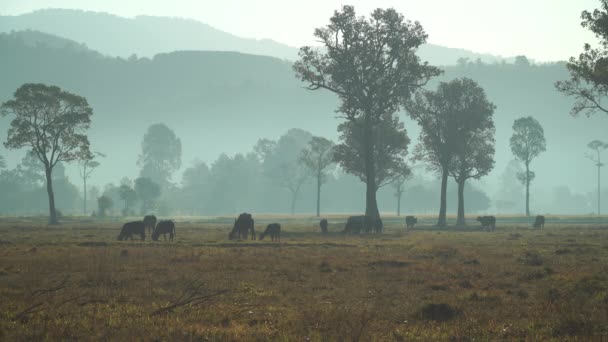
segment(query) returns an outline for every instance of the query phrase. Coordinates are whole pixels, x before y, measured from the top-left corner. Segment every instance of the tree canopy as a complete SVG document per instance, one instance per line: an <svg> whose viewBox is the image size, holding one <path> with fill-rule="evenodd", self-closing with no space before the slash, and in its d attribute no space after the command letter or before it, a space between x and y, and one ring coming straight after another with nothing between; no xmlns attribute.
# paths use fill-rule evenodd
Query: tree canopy
<svg viewBox="0 0 608 342"><path fill-rule="evenodd" d="M142 143L142 153L139 158L138 164L141 168L140 176L148 178L158 184L165 188L169 185L172 174L180 168L181 164L181 156L182 150L181 141L171 129L165 124L159 123L150 126L144 136Z"/></svg>

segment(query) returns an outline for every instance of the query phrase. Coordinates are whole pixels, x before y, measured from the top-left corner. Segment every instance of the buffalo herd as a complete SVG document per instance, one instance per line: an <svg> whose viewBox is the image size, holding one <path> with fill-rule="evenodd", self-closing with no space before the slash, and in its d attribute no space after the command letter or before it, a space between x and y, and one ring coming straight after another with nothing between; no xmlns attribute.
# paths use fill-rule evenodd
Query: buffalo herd
<svg viewBox="0 0 608 342"><path fill-rule="evenodd" d="M166 242L169 234L169 240L173 241L176 236L176 232L175 223L171 220L164 220L158 221L155 215L147 215L140 221L136 221L128 222L123 225L118 238L119 241L130 239L133 240L134 235L139 237L144 241L146 236L146 231L150 234L153 241L158 241L161 234ZM377 233L381 233L383 229L383 221L379 218L374 220L370 216L362 215L357 216L349 216L342 232L346 234ZM229 240L256 240L255 221L250 213L242 213L235 219L234 224L228 236ZM263 240L265 236L270 236L272 242L280 242L281 230L281 225L277 223L268 224L264 232L260 234L259 240ZM496 216L479 216L476 220L481 224L481 228L492 231L496 228ZM418 222L418 218L414 216L405 216L406 229L413 229ZM545 217L541 215L537 215L532 227L539 229L544 228L545 222ZM328 234L328 219L321 219L319 225L322 234Z"/></svg>

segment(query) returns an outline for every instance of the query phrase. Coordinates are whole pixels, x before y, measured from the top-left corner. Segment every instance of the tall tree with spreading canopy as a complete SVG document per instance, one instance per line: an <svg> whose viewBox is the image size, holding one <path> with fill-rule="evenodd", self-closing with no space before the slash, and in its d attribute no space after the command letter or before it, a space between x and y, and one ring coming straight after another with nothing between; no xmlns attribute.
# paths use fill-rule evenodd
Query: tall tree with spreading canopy
<svg viewBox="0 0 608 342"><path fill-rule="evenodd" d="M141 168L140 177L145 177L160 185L163 190L169 187L172 174L180 168L181 164L181 156L182 150L181 141L171 129L164 124L160 123L151 125L144 136L142 143L142 153L139 158L138 164Z"/></svg>
<svg viewBox="0 0 608 342"><path fill-rule="evenodd" d="M2 116L15 115L8 132L7 140L4 144L8 149L29 148L44 165L47 191L49 202L49 224L58 224L52 178L53 168L60 162L68 162L86 158L91 155L88 138L85 133L90 126L93 111L85 98L65 91L56 86L51 86L43 84L33 84L27 83L18 88L14 94L14 98L3 103L0 109Z"/></svg>
<svg viewBox="0 0 608 342"><path fill-rule="evenodd" d="M601 187L600 189L601 181L601 167L605 166L601 161L601 152L608 148L608 144L599 140L593 140L586 146L593 151L595 155L591 154L587 155L588 158L592 160L597 168L597 216L601 215Z"/></svg>
<svg viewBox="0 0 608 342"><path fill-rule="evenodd" d="M294 69L299 79L307 83L310 90L324 89L335 93L339 98L341 103L337 110L349 123L361 126L362 134L358 157L364 169L366 189L366 215L372 219L367 222L374 222L379 216L376 195L378 187L374 158L378 136L374 135L374 128L381 124L382 120L398 111L404 99L409 98L412 92L426 84L431 77L440 74L440 70L420 61L416 53L418 47L426 42L427 36L419 22L406 21L403 16L394 9L375 9L368 18L357 16L353 6L345 6L339 11L335 11L327 27L317 28L314 34L323 45L321 49L314 49L308 46L302 47L299 53L299 59L294 65Z"/></svg>
<svg viewBox="0 0 608 342"><path fill-rule="evenodd" d="M567 66L570 73L570 79L565 81L560 81L555 84L556 88L565 95L573 97L576 101L571 111L571 115L577 115L583 113L589 116L598 112L602 112L608 114L608 107L603 102L604 98L608 95L608 0L601 0L601 8L593 11L583 11L581 15L582 23L582 27L588 29L593 33L599 41L599 46L594 48L588 43L584 44L583 51L578 57L571 57Z"/></svg>
<svg viewBox="0 0 608 342"><path fill-rule="evenodd" d="M321 187L327 180L327 170L334 162L333 150L335 145L332 141L322 137L313 137L309 142L307 147L301 152L300 161L304 167L306 167L316 180L316 188L317 192L316 201L316 216L320 217Z"/></svg>
<svg viewBox="0 0 608 342"><path fill-rule="evenodd" d="M494 105L488 101L482 88L473 80L466 78L462 78L447 82L441 82L436 91L422 90L417 93L412 100L406 102L405 107L409 116L419 124L421 128L419 140L414 152L414 159L426 162L428 168L433 171L439 172L441 176L441 184L440 207L437 225L442 227L447 225L446 215L447 207L447 184L451 168L458 169L454 170L454 176L459 178L462 186L460 190L464 194L464 183L466 179L475 176L479 173L479 177L485 173L478 171L487 168L477 164L482 160L476 160L466 154L473 153L471 141L475 139L485 140L480 132L491 129L493 139L493 127L492 115L494 111ZM456 157L461 157L457 162Z"/></svg>
<svg viewBox="0 0 608 342"><path fill-rule="evenodd" d="M520 181L526 187L526 197L525 208L526 216L530 216L529 203L529 188L532 181L535 177L535 173L531 171L529 167L532 160L546 150L546 143L544 135L544 131L540 123L530 116L520 118L514 121L513 128L513 134L510 139L510 144L512 152L518 161L524 164L525 170L517 176Z"/></svg>

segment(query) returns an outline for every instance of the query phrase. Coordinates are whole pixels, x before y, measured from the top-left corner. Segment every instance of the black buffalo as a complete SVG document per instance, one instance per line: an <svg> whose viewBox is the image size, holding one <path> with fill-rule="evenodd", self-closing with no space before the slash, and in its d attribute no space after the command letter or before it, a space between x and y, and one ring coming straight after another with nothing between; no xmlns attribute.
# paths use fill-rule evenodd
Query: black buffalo
<svg viewBox="0 0 608 342"><path fill-rule="evenodd" d="M373 229L374 231L378 233L382 232L383 226L382 220L379 218L375 221L371 219L371 217L363 215L358 216L353 216L349 217L346 223L344 228L343 233L359 234L362 232L369 232Z"/></svg>
<svg viewBox="0 0 608 342"><path fill-rule="evenodd" d="M537 217L536 215L535 221L533 225L534 228L544 228L545 221L545 217L542 215L538 215Z"/></svg>
<svg viewBox="0 0 608 342"><path fill-rule="evenodd" d="M146 215L145 217L144 215L143 222L145 227L148 233L152 233L155 228L156 224L157 224L157 220L156 216L152 215Z"/></svg>
<svg viewBox="0 0 608 342"><path fill-rule="evenodd" d="M145 240L145 226L143 221L133 221L124 224L118 237L119 241L125 240L129 238L133 241L133 235L141 235L141 240Z"/></svg>
<svg viewBox="0 0 608 342"><path fill-rule="evenodd" d="M276 223L272 223L268 225L267 226L264 232L260 234L259 239L259 240L263 240L266 235L270 235L271 239L271 241L275 241L280 242L281 227L280 224Z"/></svg>
<svg viewBox="0 0 608 342"><path fill-rule="evenodd" d="M247 213L243 213L235 220L233 228L229 234L229 240L240 239L248 239L249 233L251 233L251 239L256 241L256 235L254 225L254 221L251 214Z"/></svg>
<svg viewBox="0 0 608 342"><path fill-rule="evenodd" d="M413 228L415 224L419 223L418 222L417 218L414 216L406 216L405 220L406 224L406 227L409 229Z"/></svg>
<svg viewBox="0 0 608 342"><path fill-rule="evenodd" d="M156 226L152 234L152 240L154 241L158 241L160 235L162 234L164 238L165 242L167 239L165 234L169 234L170 241L174 241L173 240L176 235L175 223L171 220L161 220Z"/></svg>
<svg viewBox="0 0 608 342"><path fill-rule="evenodd" d="M328 223L327 219L322 219L319 224L321 229L321 232L324 234L328 233Z"/></svg>
<svg viewBox="0 0 608 342"><path fill-rule="evenodd" d="M481 224L482 228L486 228L490 230L495 230L496 220L495 216L480 216L476 218Z"/></svg>

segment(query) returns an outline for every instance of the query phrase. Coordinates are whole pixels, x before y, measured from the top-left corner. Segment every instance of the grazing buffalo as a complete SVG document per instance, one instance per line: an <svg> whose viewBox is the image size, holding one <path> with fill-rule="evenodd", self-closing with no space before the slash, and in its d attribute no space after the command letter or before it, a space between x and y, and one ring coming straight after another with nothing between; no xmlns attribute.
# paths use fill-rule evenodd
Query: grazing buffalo
<svg viewBox="0 0 608 342"><path fill-rule="evenodd" d="M259 239L259 240L263 240L266 235L270 235L271 239L271 241L275 241L280 242L280 238L281 228L280 224L276 223L268 224L264 232L260 234Z"/></svg>
<svg viewBox="0 0 608 342"><path fill-rule="evenodd" d="M138 234L141 236L141 240L145 240L145 226L143 221L133 221L124 224L118 237L119 241L125 240L129 238L133 241L133 236Z"/></svg>
<svg viewBox="0 0 608 342"><path fill-rule="evenodd" d="M415 216L406 216L405 220L407 229L411 229L415 227L413 226L419 222Z"/></svg>
<svg viewBox="0 0 608 342"><path fill-rule="evenodd" d="M248 239L249 232L251 234L251 239L256 241L256 235L254 225L254 221L251 214L247 213L243 213L235 220L233 228L229 234L229 240L240 239Z"/></svg>
<svg viewBox="0 0 608 342"><path fill-rule="evenodd" d="M322 219L319 224L321 229L321 231L323 234L327 234L328 232L328 223L327 219Z"/></svg>
<svg viewBox="0 0 608 342"><path fill-rule="evenodd" d="M171 220L161 220L156 226L152 234L152 240L154 241L158 241L159 236L162 234L164 238L165 242L167 239L165 234L169 234L170 241L173 241L175 236L176 236L175 223Z"/></svg>
<svg viewBox="0 0 608 342"><path fill-rule="evenodd" d="M148 233L152 233L155 228L157 223L157 219L156 216L152 215L146 215L145 217L144 215L143 222L145 227Z"/></svg>
<svg viewBox="0 0 608 342"><path fill-rule="evenodd" d="M476 218L481 224L482 228L486 228L490 230L495 230L496 220L495 216L480 216Z"/></svg>
<svg viewBox="0 0 608 342"><path fill-rule="evenodd" d="M545 221L545 217L542 215L538 215L537 217L536 215L535 221L533 225L534 228L544 228Z"/></svg>
<svg viewBox="0 0 608 342"><path fill-rule="evenodd" d="M377 233L382 232L383 226L382 220L379 218L373 222L369 216L362 215L360 216L353 216L349 217L345 226L343 232L344 233L358 234L362 232L369 232L373 229Z"/></svg>

